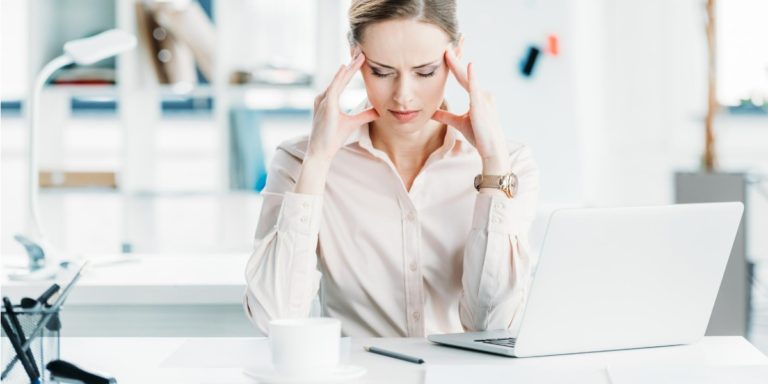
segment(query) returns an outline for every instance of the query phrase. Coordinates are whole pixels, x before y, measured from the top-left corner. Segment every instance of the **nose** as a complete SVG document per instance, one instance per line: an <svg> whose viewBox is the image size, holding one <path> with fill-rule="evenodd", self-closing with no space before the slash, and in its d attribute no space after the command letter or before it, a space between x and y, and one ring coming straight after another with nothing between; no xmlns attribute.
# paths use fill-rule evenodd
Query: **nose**
<svg viewBox="0 0 768 384"><path fill-rule="evenodd" d="M393 100L399 105L404 107L408 107L411 103L414 97L413 83L409 76L399 76L396 84L396 88L393 96Z"/></svg>

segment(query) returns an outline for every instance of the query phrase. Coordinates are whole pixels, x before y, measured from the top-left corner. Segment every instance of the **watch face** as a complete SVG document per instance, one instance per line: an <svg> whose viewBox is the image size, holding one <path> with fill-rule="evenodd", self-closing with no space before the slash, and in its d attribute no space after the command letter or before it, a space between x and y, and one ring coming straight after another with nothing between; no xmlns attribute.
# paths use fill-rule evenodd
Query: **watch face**
<svg viewBox="0 0 768 384"><path fill-rule="evenodd" d="M501 187L507 194L510 197L515 194L516 190L517 179L515 175L511 173L511 174L506 175L499 180Z"/></svg>

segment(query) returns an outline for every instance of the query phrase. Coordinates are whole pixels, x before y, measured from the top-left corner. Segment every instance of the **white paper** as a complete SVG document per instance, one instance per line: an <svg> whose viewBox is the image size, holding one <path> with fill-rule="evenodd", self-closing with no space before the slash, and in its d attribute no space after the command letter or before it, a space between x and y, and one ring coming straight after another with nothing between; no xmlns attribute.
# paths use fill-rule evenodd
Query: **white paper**
<svg viewBox="0 0 768 384"><path fill-rule="evenodd" d="M461 384L471 383L494 384L521 384L534 383L538 384L571 383L608 383L607 370L594 367L590 368L558 368L556 364L550 367L540 366L524 366L512 364L508 365L459 365L427 365L425 381L426 384Z"/></svg>
<svg viewBox="0 0 768 384"><path fill-rule="evenodd" d="M681 366L662 366L657 365L653 366L640 366L626 367L612 366L608 368L610 384L644 384L648 383L661 384L762 384L768 383L768 365L757 366L753 365L735 366L695 366L691 365Z"/></svg>

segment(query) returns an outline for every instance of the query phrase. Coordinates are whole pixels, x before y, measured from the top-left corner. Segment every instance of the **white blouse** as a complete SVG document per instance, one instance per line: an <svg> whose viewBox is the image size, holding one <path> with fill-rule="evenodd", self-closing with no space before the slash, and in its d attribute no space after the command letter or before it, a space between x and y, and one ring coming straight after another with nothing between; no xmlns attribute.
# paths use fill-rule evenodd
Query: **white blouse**
<svg viewBox="0 0 768 384"><path fill-rule="evenodd" d="M263 205L255 236L254 250L246 266L247 290L244 299L244 309L254 325L265 333L270 319L309 316L313 300L319 293L322 315L341 319L343 335L358 337L422 337L428 334L509 328L516 332L525 303L534 265L528 242L528 231L535 216L539 187L538 169L527 146L509 142L511 170L519 177L518 193L511 199L503 195L479 193L474 189L473 179L482 169L480 155L454 127L448 127L442 146L430 156L408 191L386 153L372 147L367 123L353 134L333 159L323 196L293 193L308 143L308 135L281 143L272 162L263 194Z"/></svg>

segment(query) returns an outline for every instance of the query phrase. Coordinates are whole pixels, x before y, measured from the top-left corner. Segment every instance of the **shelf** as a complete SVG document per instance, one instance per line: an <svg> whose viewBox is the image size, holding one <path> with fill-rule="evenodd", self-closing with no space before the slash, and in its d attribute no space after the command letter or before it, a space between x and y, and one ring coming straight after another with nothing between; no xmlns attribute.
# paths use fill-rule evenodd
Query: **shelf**
<svg viewBox="0 0 768 384"><path fill-rule="evenodd" d="M347 51L341 30L347 25L342 10L347 3L333 1L321 6L312 0L275 4L245 0L197 0L215 26L216 42L207 54L215 65L208 82L194 82L187 86L160 84L152 60L153 50L147 48L137 21L137 0L36 0L27 3L27 14L36 16L27 23L28 66L31 77L50 60L62 54L62 44L113 28L122 29L137 36L139 44L136 48L96 65L114 72L114 84L49 84L43 90L41 103L47 112L41 118L41 153L45 153L50 163L60 162L69 149L60 145L67 124L108 124L121 130L121 186L127 191L173 188L175 181L167 181L165 171L157 166L166 149L152 147L167 126L189 131L203 125L211 134L209 141L215 155L198 163L208 171L209 184L218 191L230 191L232 140L232 110L259 110L269 117L290 115L290 124L309 127L314 99L319 92L313 85L230 84L231 74L239 69L260 68L271 63L300 68L325 86ZM78 74L76 69L71 68L70 79L86 77L112 80L107 71ZM344 95L341 105L345 110L356 105L362 92L352 90L354 102ZM23 113L24 99L19 103L3 103L3 111ZM270 150L253 147L255 152ZM186 21L200 20L190 16ZM200 37L191 32L189 38ZM297 19L303 22L292 25Z"/></svg>
<svg viewBox="0 0 768 384"><path fill-rule="evenodd" d="M73 95L116 95L119 89L117 85L113 84L96 85L92 85L47 85L43 88L43 92L52 92L67 93Z"/></svg>

